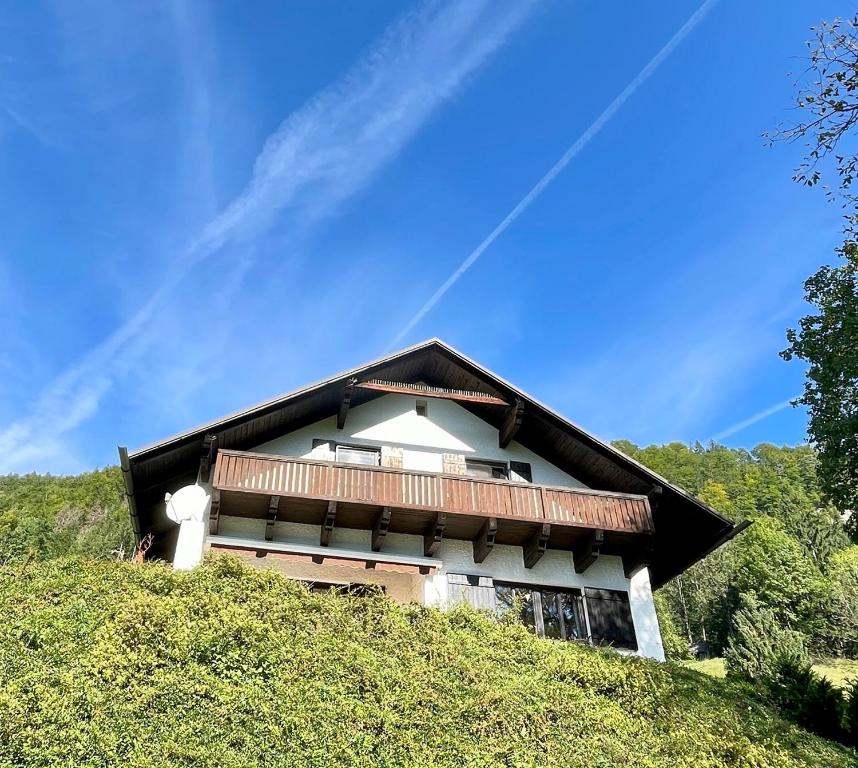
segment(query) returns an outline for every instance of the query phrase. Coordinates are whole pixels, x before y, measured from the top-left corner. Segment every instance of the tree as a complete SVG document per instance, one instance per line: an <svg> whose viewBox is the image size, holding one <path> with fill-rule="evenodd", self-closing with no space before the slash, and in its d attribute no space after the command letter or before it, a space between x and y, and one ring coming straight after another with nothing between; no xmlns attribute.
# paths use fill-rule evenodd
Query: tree
<svg viewBox="0 0 858 768"><path fill-rule="evenodd" d="M841 261L834 266L823 266L805 282L805 298L817 311L799 320L798 330L788 329L789 347L780 354L788 361L797 358L809 364L803 394L796 402L809 408L808 431L819 452L819 474L826 499L843 511L853 511L848 521L853 536L858 536L858 418L858 252L858 196L851 189L858 170L858 154L838 151L858 127L858 15L847 21L824 22L814 30L815 38L808 44L810 55L806 84L798 83L797 107L809 117L774 133L771 140L807 140L807 154L793 176L797 182L814 187L822 178L825 167L833 162L833 171L839 179L837 187L827 192L832 199L840 199L844 208L846 242L838 251Z"/></svg>
<svg viewBox="0 0 858 768"><path fill-rule="evenodd" d="M800 633L783 627L774 612L749 595L742 598L742 606L735 615L734 629L725 653L725 661L728 674L752 681L760 681L773 678L781 662L788 659L807 663L808 659L803 637Z"/></svg>
<svg viewBox="0 0 858 768"><path fill-rule="evenodd" d="M800 359L808 364L803 394L797 401L808 408L809 422L808 429L819 454L817 470L825 497L839 509L852 511L847 517L847 524L853 537L858 534L858 470L858 242L850 241L840 251L845 263L835 266L824 266L805 282L805 299L817 309L817 313L800 318L798 330L790 329L787 334L790 346L781 353L785 360Z"/></svg>

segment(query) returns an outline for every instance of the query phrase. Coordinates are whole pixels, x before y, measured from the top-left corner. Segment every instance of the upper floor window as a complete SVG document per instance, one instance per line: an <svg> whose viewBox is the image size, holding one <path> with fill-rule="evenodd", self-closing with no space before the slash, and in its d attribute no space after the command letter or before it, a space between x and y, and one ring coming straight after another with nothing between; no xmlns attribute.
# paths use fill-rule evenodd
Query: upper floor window
<svg viewBox="0 0 858 768"><path fill-rule="evenodd" d="M506 463L493 461L472 459L468 458L465 463L465 473L469 476L477 478L490 479L508 479L508 467Z"/></svg>
<svg viewBox="0 0 858 768"><path fill-rule="evenodd" d="M416 403L415 410L417 415L423 417L428 417L428 404L426 400L417 400Z"/></svg>
<svg viewBox="0 0 858 768"><path fill-rule="evenodd" d="M380 450L374 448L339 445L337 444L335 454L336 462L378 466L380 463Z"/></svg>

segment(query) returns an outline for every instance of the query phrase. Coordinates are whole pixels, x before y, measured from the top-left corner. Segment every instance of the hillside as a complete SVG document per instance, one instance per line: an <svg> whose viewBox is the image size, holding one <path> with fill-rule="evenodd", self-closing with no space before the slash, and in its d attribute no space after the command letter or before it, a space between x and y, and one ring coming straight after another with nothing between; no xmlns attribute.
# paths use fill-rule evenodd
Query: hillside
<svg viewBox="0 0 858 768"><path fill-rule="evenodd" d="M0 568L0 766L496 766L713 766L851 766L856 755L789 725L740 687L673 665L662 665L581 646L537 639L523 629L462 609L447 614L419 606L399 607L383 597L361 598L314 594L272 572L254 570L224 556L189 574L176 573L164 566L60 559Z"/></svg>

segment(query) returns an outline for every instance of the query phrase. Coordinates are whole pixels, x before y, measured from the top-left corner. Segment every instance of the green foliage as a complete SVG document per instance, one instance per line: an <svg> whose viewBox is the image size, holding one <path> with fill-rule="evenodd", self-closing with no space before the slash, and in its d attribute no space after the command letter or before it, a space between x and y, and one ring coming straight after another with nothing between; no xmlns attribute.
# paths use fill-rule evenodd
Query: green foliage
<svg viewBox="0 0 858 768"><path fill-rule="evenodd" d="M692 659L691 649L687 640L680 632L668 601L663 592L655 592L654 601L661 635L666 658L669 660L680 661Z"/></svg>
<svg viewBox="0 0 858 768"><path fill-rule="evenodd" d="M728 448L714 444L687 446L680 443L642 448L625 441L616 444L620 449L696 495L718 511L735 519L751 518L752 527L660 590L680 632L692 643L715 655L724 652L740 594L750 594L772 609L782 625L804 633L813 651L826 654L858 653L854 640L854 606L858 605L858 587L839 564L850 543L844 524L835 509L824 502L817 478L817 456L809 446L781 447L761 443L752 451Z"/></svg>
<svg viewBox="0 0 858 768"><path fill-rule="evenodd" d="M754 598L749 596L743 599L742 606L736 613L734 619L734 631L730 638L725 653L725 661L728 675L745 679L752 682L759 682L774 678L778 670L785 661L794 662L810 667L803 637L800 633L783 627L772 610L762 605Z"/></svg>
<svg viewBox="0 0 858 768"><path fill-rule="evenodd" d="M117 466L76 476L62 477L48 475L0 476L0 564L31 556L46 558L69 554L100 558L116 557L116 553L129 553L133 548L133 536L120 471Z"/></svg>
<svg viewBox="0 0 858 768"><path fill-rule="evenodd" d="M846 742L847 736L844 726L845 702L843 693L827 679L816 674L808 662L797 657L783 656L777 661L773 674L764 680L769 698L786 714L804 727L828 739Z"/></svg>
<svg viewBox="0 0 858 768"><path fill-rule="evenodd" d="M858 749L858 679L855 679L846 695L846 699L844 705L844 715L843 722L848 744Z"/></svg>
<svg viewBox="0 0 858 768"><path fill-rule="evenodd" d="M858 510L858 342L858 242L850 239L840 251L842 262L835 266L823 266L805 282L805 300L816 309L816 313L800 318L798 331L790 329L786 335L790 345L781 355L787 360L798 358L808 364L803 393L799 401L808 408L808 431L819 452L818 474L826 497L841 510ZM848 520L853 535L858 535L858 514L853 512Z"/></svg>
<svg viewBox="0 0 858 768"><path fill-rule="evenodd" d="M830 586L825 607L827 611L829 625L832 629L832 639L835 651L847 656L858 657L858 546L853 546L834 553L831 557L827 571L828 581Z"/></svg>
<svg viewBox="0 0 858 768"><path fill-rule="evenodd" d="M216 557L190 573L178 573L160 565L60 560L0 568L0 767L213 766L220 768L267 766L539 766L661 768L678 766L768 768L853 766L856 754L789 724L744 686L715 680L675 665L664 665L585 646L539 639L524 629L463 608L446 613L418 605L398 606L382 596L363 598L313 593L273 572L253 569L232 558Z"/></svg>

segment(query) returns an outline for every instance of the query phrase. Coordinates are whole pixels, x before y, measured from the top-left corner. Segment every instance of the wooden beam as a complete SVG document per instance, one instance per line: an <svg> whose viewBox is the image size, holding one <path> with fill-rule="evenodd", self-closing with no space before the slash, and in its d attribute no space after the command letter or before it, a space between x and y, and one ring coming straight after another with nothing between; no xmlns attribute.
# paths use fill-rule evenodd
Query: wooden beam
<svg viewBox="0 0 858 768"><path fill-rule="evenodd" d="M202 443L199 474L201 483L208 483L210 479L211 471L214 465L217 451L217 437L210 434L206 434L203 439Z"/></svg>
<svg viewBox="0 0 858 768"><path fill-rule="evenodd" d="M437 552L442 541L447 519L446 513L440 512L436 515L434 522L424 536L424 556L429 557L434 556Z"/></svg>
<svg viewBox="0 0 858 768"><path fill-rule="evenodd" d="M528 541L523 548L523 554L524 564L527 569L533 568L534 566L542 557L547 548L548 541L550 536L551 527L549 523L544 523L537 529Z"/></svg>
<svg viewBox="0 0 858 768"><path fill-rule="evenodd" d="M320 546L328 546L335 526L337 507L336 501L329 501L325 515L322 524L320 538Z"/></svg>
<svg viewBox="0 0 858 768"><path fill-rule="evenodd" d="M212 493L212 498L209 523L209 533L212 535L217 535L219 528L220 504L220 492L218 489L214 489Z"/></svg>
<svg viewBox="0 0 858 768"><path fill-rule="evenodd" d="M493 395L476 391L453 389L420 384L375 380L368 380L355 385L361 389L374 390L389 393L416 395L427 398L435 398L502 406L508 406L507 401Z"/></svg>
<svg viewBox="0 0 858 768"><path fill-rule="evenodd" d="M354 387L357 383L357 378L350 378L346 383L343 392L337 417L336 426L338 430L342 430L345 424Z"/></svg>
<svg viewBox="0 0 858 768"><path fill-rule="evenodd" d="M390 523L392 514L390 507L384 507L379 514L372 529L371 547L372 551L378 552L382 548Z"/></svg>
<svg viewBox="0 0 858 768"><path fill-rule="evenodd" d="M604 531L600 529L594 529L587 534L577 543L573 549L573 559L574 569L576 573L583 573L595 562L599 555L604 542Z"/></svg>
<svg viewBox="0 0 858 768"><path fill-rule="evenodd" d="M646 567L649 567L652 561L653 551L653 541L649 538L632 552L624 554L622 558L624 570L624 574L626 578L632 578L637 572Z"/></svg>
<svg viewBox="0 0 858 768"><path fill-rule="evenodd" d="M516 398L515 403L509 407L504 417L503 422L499 431L499 447L503 449L507 447L511 441L516 435L521 425L524 412L524 403L520 398Z"/></svg>
<svg viewBox="0 0 858 768"><path fill-rule="evenodd" d="M272 541L273 539L274 526L279 513L280 497L278 496L271 496L270 499L266 523L265 536L265 541Z"/></svg>
<svg viewBox="0 0 858 768"><path fill-rule="evenodd" d="M482 563L491 551L494 545L498 525L497 519L489 516L486 520L476 538L473 542L473 555L475 563Z"/></svg>

